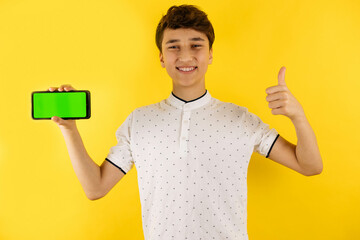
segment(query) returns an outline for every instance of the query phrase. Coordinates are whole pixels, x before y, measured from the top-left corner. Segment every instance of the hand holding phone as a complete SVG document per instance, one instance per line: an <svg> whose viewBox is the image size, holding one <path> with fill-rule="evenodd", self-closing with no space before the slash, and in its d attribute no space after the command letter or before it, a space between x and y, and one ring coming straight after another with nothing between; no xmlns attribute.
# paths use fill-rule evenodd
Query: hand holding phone
<svg viewBox="0 0 360 240"><path fill-rule="evenodd" d="M70 85L62 85L59 87L52 87L47 90L49 91L39 92L34 92L32 96L32 117L35 119L50 119L56 123L62 128L69 128L76 127L75 120L73 119L85 119L90 117L90 95L89 91L77 91Z"/></svg>

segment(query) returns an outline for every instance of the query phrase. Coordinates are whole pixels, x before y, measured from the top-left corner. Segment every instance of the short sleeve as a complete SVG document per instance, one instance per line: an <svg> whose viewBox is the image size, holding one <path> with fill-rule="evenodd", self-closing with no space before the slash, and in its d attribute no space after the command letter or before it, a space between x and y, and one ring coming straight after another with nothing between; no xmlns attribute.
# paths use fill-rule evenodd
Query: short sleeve
<svg viewBox="0 0 360 240"><path fill-rule="evenodd" d="M248 112L248 120L250 124L249 125L253 126L251 127L253 134L254 152L256 152L263 156L268 157L272 148L279 136L278 132L274 129L270 129L268 124L264 123L259 117L254 114Z"/></svg>
<svg viewBox="0 0 360 240"><path fill-rule="evenodd" d="M106 159L108 161L118 168L125 174L133 167L134 163L132 155L131 147L130 143L131 137L131 126L133 114L132 112L123 123L117 130L116 133L116 137L118 142L116 146L111 147Z"/></svg>

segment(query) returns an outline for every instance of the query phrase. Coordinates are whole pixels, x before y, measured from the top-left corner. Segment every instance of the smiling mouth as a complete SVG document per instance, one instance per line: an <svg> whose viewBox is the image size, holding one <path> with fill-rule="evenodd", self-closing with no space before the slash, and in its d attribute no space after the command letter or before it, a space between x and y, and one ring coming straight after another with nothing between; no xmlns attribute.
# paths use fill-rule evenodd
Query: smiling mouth
<svg viewBox="0 0 360 240"><path fill-rule="evenodd" d="M191 72L198 68L197 66L193 67L176 67L176 69L182 72Z"/></svg>

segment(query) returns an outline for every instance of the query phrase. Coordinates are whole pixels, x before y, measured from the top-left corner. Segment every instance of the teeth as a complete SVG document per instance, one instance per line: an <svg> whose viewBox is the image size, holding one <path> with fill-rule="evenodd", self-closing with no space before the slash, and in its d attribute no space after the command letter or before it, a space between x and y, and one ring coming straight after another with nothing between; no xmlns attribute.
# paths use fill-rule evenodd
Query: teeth
<svg viewBox="0 0 360 240"><path fill-rule="evenodd" d="M179 70L184 71L186 72L191 71L195 69L195 67L188 67L184 68L178 68Z"/></svg>

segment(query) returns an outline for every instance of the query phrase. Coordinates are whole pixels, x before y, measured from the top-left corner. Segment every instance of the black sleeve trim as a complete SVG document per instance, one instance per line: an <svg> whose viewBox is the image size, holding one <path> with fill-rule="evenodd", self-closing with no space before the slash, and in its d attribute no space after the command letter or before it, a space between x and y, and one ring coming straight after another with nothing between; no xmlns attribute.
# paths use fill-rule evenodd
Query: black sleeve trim
<svg viewBox="0 0 360 240"><path fill-rule="evenodd" d="M268 158L271 151L275 143L279 136L279 134L278 134L270 148L268 153L266 157L267 158Z"/></svg>
<svg viewBox="0 0 360 240"><path fill-rule="evenodd" d="M126 174L126 172L118 166L111 161L107 158L104 159L106 160L119 169L125 174Z"/></svg>

